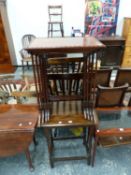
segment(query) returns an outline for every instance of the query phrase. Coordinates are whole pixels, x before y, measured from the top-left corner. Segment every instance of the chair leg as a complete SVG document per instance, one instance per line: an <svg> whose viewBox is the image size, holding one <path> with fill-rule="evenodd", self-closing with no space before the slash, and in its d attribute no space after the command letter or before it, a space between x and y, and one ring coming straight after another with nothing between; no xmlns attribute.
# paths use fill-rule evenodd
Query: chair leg
<svg viewBox="0 0 131 175"><path fill-rule="evenodd" d="M27 67L29 71L29 64L27 60Z"/></svg>
<svg viewBox="0 0 131 175"><path fill-rule="evenodd" d="M62 37L64 37L64 32L63 25L64 24L60 23L60 29Z"/></svg>
<svg viewBox="0 0 131 175"><path fill-rule="evenodd" d="M38 144L38 142L36 140L35 133L33 136L33 141L35 146L39 145Z"/></svg>
<svg viewBox="0 0 131 175"><path fill-rule="evenodd" d="M22 59L22 70L24 76L24 61Z"/></svg>
<svg viewBox="0 0 131 175"><path fill-rule="evenodd" d="M83 143L85 146L86 142L86 128L83 128Z"/></svg>
<svg viewBox="0 0 131 175"><path fill-rule="evenodd" d="M93 168L94 165L96 152L97 145L98 141L98 137L95 137L94 140L93 148L92 149L91 161L91 165Z"/></svg>
<svg viewBox="0 0 131 175"><path fill-rule="evenodd" d="M48 23L48 37L50 37L50 23Z"/></svg>
<svg viewBox="0 0 131 175"><path fill-rule="evenodd" d="M51 37L53 37L53 22L51 25Z"/></svg>
<svg viewBox="0 0 131 175"><path fill-rule="evenodd" d="M92 126L88 128L88 132L87 145L88 152L89 154L88 165L90 165L92 160L92 140L94 136L95 128L96 127Z"/></svg>
<svg viewBox="0 0 131 175"><path fill-rule="evenodd" d="M28 147L25 152L26 156L29 166L30 170L33 171L34 170L34 166L33 166L30 154Z"/></svg>
<svg viewBox="0 0 131 175"><path fill-rule="evenodd" d="M52 129L46 128L45 130L45 134L47 139L48 149L49 155L49 159L51 168L55 167L54 166L53 155L53 146L54 148L53 142L52 131L51 133Z"/></svg>

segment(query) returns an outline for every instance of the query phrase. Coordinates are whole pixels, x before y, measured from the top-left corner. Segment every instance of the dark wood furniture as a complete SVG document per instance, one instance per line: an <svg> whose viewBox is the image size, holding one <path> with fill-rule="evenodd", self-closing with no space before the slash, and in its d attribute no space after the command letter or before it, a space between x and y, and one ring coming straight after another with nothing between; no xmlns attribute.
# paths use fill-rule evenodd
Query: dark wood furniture
<svg viewBox="0 0 131 175"><path fill-rule="evenodd" d="M101 66L108 67L120 67L122 63L123 53L124 53L125 39L123 37L117 36L113 36L105 37L107 36L103 36L98 38L102 43L106 45L106 50L105 48L102 54L103 54L103 55L101 59Z"/></svg>
<svg viewBox="0 0 131 175"><path fill-rule="evenodd" d="M126 118L129 123L128 116L125 116L126 114L122 113L122 109L124 97L125 92L128 87L128 83L124 85L119 87L111 88L104 87L98 86L98 90L96 100L96 108L97 112L96 115L96 119L98 116L96 128L94 130L94 142L92 152L92 160L91 162L92 166L94 165L96 150L97 145L110 146L119 145L119 143L118 141L120 136L126 135L126 132L120 132L125 130L121 129L123 130L119 129L122 128L126 126L126 124ZM125 119L120 119L122 114L122 118L126 117L125 118ZM117 114L116 110L117 111L118 109L119 113ZM126 127L129 128L128 127L130 124ZM124 122L121 121L124 120ZM128 133L128 128L127 130Z"/></svg>
<svg viewBox="0 0 131 175"><path fill-rule="evenodd" d="M131 53L130 55L131 49L131 19L130 17L126 17L124 18L123 29L122 35L125 39L125 46L123 58L122 67L125 68L130 68L131 66Z"/></svg>
<svg viewBox="0 0 131 175"><path fill-rule="evenodd" d="M128 84L124 84L123 86L115 87L105 87L98 85L98 90L96 98L96 102L95 106L98 107L105 107L118 106L122 106L123 104L123 99L126 91L128 87Z"/></svg>
<svg viewBox="0 0 131 175"><path fill-rule="evenodd" d="M27 50L32 56L33 67L35 80L38 99L39 106L41 111L41 115L43 122L42 126L45 128L48 144L49 156L51 167L55 166L54 165L54 161L65 160L71 160L88 159L90 164L91 136L88 143L88 146L86 141L87 131L86 129L91 127L95 125L93 106L93 91L92 93L93 83L94 73L97 67L97 57L99 57L99 51L105 46L96 39L92 37L78 37L74 38L68 37L70 38L38 38L33 41ZM86 149L89 147L88 155L80 156L60 157L56 157L54 154L53 137L53 133L54 129L65 128L71 128L74 127L80 127L84 128L82 133L84 134L82 138L84 142ZM55 60L48 58L48 54L67 53L80 53L84 53L84 57L80 58L55 58ZM83 64L83 68L80 72L76 69L77 65ZM52 66L59 69L52 70ZM70 137L71 140L74 137ZM80 85L82 81L82 86ZM62 138L58 138L59 140Z"/></svg>
<svg viewBox="0 0 131 175"><path fill-rule="evenodd" d="M108 87L110 86L110 82L111 78L112 69L100 69L96 71L95 81L96 87L99 85L103 86Z"/></svg>
<svg viewBox="0 0 131 175"><path fill-rule="evenodd" d="M115 107L117 108L111 107L113 108L96 108L97 113L99 122L99 124L95 134L95 141L96 145L104 147L105 148L122 145L131 144L131 120L130 122L131 116L131 107ZM92 165L94 165L94 161L93 159ZM124 158L125 157L121 158L124 159Z"/></svg>
<svg viewBox="0 0 131 175"><path fill-rule="evenodd" d="M39 114L38 107L35 105L9 105L1 104L0 107L0 143L1 141L0 148L0 157L4 157L14 155L18 153L25 152L27 159L29 163L29 166L32 170L33 167L31 159L29 150L29 146L31 143L34 137L35 128Z"/></svg>

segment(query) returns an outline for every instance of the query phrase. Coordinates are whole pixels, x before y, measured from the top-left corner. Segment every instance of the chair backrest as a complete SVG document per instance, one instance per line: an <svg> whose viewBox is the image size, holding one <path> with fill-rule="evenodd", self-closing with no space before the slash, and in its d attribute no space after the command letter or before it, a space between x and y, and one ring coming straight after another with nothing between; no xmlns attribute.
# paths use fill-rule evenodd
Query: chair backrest
<svg viewBox="0 0 131 175"><path fill-rule="evenodd" d="M28 47L31 41L36 38L35 35L31 34L25 34L22 38L22 44L23 48L24 48Z"/></svg>
<svg viewBox="0 0 131 175"><path fill-rule="evenodd" d="M5 91L3 92L8 92L10 94L14 91L21 91L24 87L25 86L24 82L21 81L20 83L20 80L5 80L4 82L4 80L0 82L0 90Z"/></svg>
<svg viewBox="0 0 131 175"><path fill-rule="evenodd" d="M49 5L48 8L49 20L50 22L57 21L55 22L59 21L57 22L62 22L62 16L63 10L62 5Z"/></svg>
<svg viewBox="0 0 131 175"><path fill-rule="evenodd" d="M130 84L128 85L131 86L131 69L118 69L118 70L115 81L114 86L120 86L126 83Z"/></svg>
<svg viewBox="0 0 131 175"><path fill-rule="evenodd" d="M110 81L112 70L113 69L100 69L96 71L95 82L96 87L99 85L107 87L110 86Z"/></svg>
<svg viewBox="0 0 131 175"><path fill-rule="evenodd" d="M34 36L36 35L29 34L25 34L22 38L21 42L22 40L22 47L23 47L20 51L20 53L23 59L24 58L30 58L30 54L24 49L29 46L30 42L34 40L33 39L37 38Z"/></svg>
<svg viewBox="0 0 131 175"><path fill-rule="evenodd" d="M111 87L103 87L99 85L98 84L98 89L96 99L96 107L111 107L122 106L123 104L124 97L126 89L128 88L128 84L125 84L125 85L117 87L109 88Z"/></svg>
<svg viewBox="0 0 131 175"><path fill-rule="evenodd" d="M52 58L48 60L48 77L49 93L49 97L50 101L54 101L77 100L82 100L83 98L83 92L82 87L83 81L82 77L84 76L82 75L83 69L83 59L81 58Z"/></svg>

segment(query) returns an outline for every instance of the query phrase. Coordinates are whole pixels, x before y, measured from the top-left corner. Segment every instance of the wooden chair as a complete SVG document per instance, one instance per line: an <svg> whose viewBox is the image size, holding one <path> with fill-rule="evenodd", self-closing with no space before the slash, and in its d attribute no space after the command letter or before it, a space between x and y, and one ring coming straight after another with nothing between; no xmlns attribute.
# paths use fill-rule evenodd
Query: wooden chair
<svg viewBox="0 0 131 175"><path fill-rule="evenodd" d="M98 91L96 99L96 107L106 107L119 106L123 105L123 99L125 94L125 90L128 88L128 84L125 84L125 85L117 87L112 87L114 88L109 87L105 87L98 85Z"/></svg>
<svg viewBox="0 0 131 175"><path fill-rule="evenodd" d="M108 116L110 113L112 111L118 108L119 107L123 106L123 102L125 91L127 90L128 86L128 84L125 84L125 85L117 87L112 88L106 87L98 86L98 90L96 100L96 109L97 113L96 113L98 120L98 124L95 126L97 126L94 130L94 141L92 149L92 159L91 163L93 167L94 165L96 150L97 145L106 146L104 147L118 145L118 141L119 141L116 133L115 133L111 135L112 128L102 129L100 127L101 123L101 115L99 114L99 110L100 111L104 112L104 117L102 118L103 120L107 120L107 123L110 119L109 120ZM115 118L116 119L120 117L119 115L116 115ZM115 112L114 113L115 115ZM108 123L107 124L108 126Z"/></svg>
<svg viewBox="0 0 131 175"><path fill-rule="evenodd" d="M59 32L63 38L64 36L63 22L62 20L63 10L61 5L49 5L48 8L49 21L48 24L48 37L51 37L49 36L53 37L53 33L55 32Z"/></svg>
<svg viewBox="0 0 131 175"><path fill-rule="evenodd" d="M51 167L54 167L54 161L69 160L75 160L86 159L90 163L91 137L90 137L88 146L86 141L87 133L87 128L94 126L95 122L93 109L89 105L89 101L84 101L83 78L83 58L54 58L48 60L47 69L47 80L48 87L46 87L48 90L48 96L47 94L48 101L45 101L44 97L42 107L43 111L42 112L43 116L42 121L42 125L44 128L48 144L49 158ZM80 138L83 140L83 144L85 148L88 153L87 155L78 156L62 157L57 157L54 151L55 145L54 147L55 142L53 141L58 141L62 140L67 141L67 139L76 139ZM61 129L65 129L65 131L68 129L72 129L74 128L80 128L83 130L79 136L71 135L62 136ZM60 133L54 136L54 131L56 128Z"/></svg>
<svg viewBox="0 0 131 175"><path fill-rule="evenodd" d="M22 61L23 75L24 73L24 63L26 63L28 70L29 68L29 63L31 63L32 62L30 54L24 49L27 47L28 47L31 41L36 38L34 35L30 34L27 34L23 36L22 39L22 47L24 47L20 50L21 58L22 56Z"/></svg>
<svg viewBox="0 0 131 175"><path fill-rule="evenodd" d="M129 85L128 90L127 88L127 92L131 92L131 77L130 79L131 75L131 69L127 69L121 68L119 69L118 69L115 81L114 86L120 86L126 83L130 84Z"/></svg>
<svg viewBox="0 0 131 175"><path fill-rule="evenodd" d="M95 79L96 83L95 81L96 86L101 85L102 86L109 87L110 85L110 81L111 77L112 69L100 69L98 70L97 70Z"/></svg>

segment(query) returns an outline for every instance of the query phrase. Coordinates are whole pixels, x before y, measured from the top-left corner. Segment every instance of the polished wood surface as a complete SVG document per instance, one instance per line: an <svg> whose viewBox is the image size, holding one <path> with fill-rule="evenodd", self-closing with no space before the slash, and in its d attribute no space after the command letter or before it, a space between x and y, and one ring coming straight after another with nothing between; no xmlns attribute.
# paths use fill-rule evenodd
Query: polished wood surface
<svg viewBox="0 0 131 175"><path fill-rule="evenodd" d="M105 147L110 147L122 145L131 144L131 120L130 122L131 107L120 107L116 106L118 107L100 107L96 108L96 117L98 117L96 121L97 121L96 129L95 133L94 144L92 148L92 165L94 165L96 151L96 147L99 145Z"/></svg>
<svg viewBox="0 0 131 175"><path fill-rule="evenodd" d="M0 131L13 131L17 130L24 131L33 131L35 127L39 113L38 111L38 107L35 105L19 105L21 104L13 105L1 104L0 107Z"/></svg>
<svg viewBox="0 0 131 175"><path fill-rule="evenodd" d="M95 112L91 110L90 112L87 108L83 109L84 108L83 103L82 101L77 101L77 100L75 101L60 101L51 103L52 113L49 121L43 124L45 125L42 126L49 127L53 127L51 128L60 127L81 127L79 126L84 127L91 126L95 124L97 124L97 119L95 115Z"/></svg>
<svg viewBox="0 0 131 175"><path fill-rule="evenodd" d="M74 37L56 38L36 38L30 45L27 49L27 50L33 54L34 53L40 53L38 54L45 52L43 53L56 52L62 53L61 52L65 53L80 52L89 52L91 51L100 49L105 47L104 44L103 44L93 37L89 37L87 36L85 37Z"/></svg>
<svg viewBox="0 0 131 175"><path fill-rule="evenodd" d="M126 40L124 53L122 65L123 68L130 68L131 66L131 53L130 55L131 51L131 18L125 17L124 20L123 29L122 36L125 37Z"/></svg>
<svg viewBox="0 0 131 175"><path fill-rule="evenodd" d="M115 124L112 127L111 125L108 121L110 122L113 118L111 118L111 116L107 116L109 117L103 121L108 123L106 124L107 126L101 128L100 126L99 128L100 121L101 119L98 119L98 130L96 131L96 135L101 137L112 136L131 136L131 125L127 119L128 119L129 115L129 114L131 111L131 107L111 107L109 108L96 108L96 110L98 113L98 118L99 118L99 114L101 115L102 111L103 112L108 115L108 114L112 114L112 116L114 115L114 123L115 123L115 121L117 121L115 126ZM119 114L119 118L116 117L116 120L115 119L115 115L116 113ZM125 122L123 124L122 121L122 117L124 118ZM125 115L123 116L124 113L125 111ZM113 111L114 113L113 115ZM123 114L122 113L123 111Z"/></svg>

